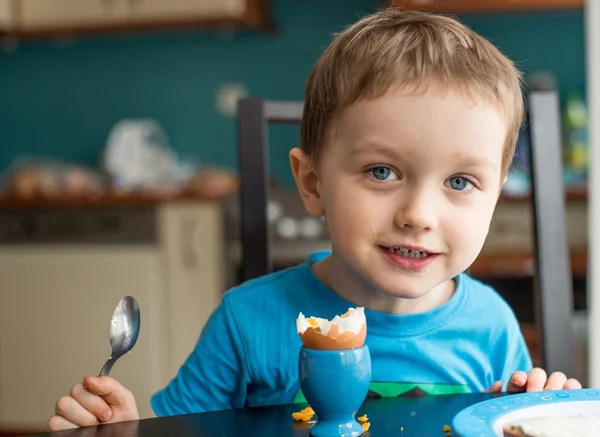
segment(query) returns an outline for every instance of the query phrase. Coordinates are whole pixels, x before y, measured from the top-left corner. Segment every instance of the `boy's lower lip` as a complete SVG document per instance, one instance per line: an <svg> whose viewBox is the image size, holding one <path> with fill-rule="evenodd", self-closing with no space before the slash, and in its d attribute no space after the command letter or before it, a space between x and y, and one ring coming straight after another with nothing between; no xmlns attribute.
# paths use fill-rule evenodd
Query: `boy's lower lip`
<svg viewBox="0 0 600 437"><path fill-rule="evenodd" d="M381 251L388 261L392 263L394 266L403 270L415 272L424 270L437 258L438 254L430 254L424 258L408 258L396 253L390 252L387 248L382 246L378 246Z"/></svg>

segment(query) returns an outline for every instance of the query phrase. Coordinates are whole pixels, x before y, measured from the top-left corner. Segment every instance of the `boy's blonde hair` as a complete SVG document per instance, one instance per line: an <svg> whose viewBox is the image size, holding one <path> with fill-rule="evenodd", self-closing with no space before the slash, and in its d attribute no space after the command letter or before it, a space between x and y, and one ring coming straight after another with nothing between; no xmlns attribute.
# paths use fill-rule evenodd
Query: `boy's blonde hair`
<svg viewBox="0 0 600 437"><path fill-rule="evenodd" d="M301 124L301 146L313 163L317 163L333 132L336 118L344 109L360 100L375 98L384 94L392 87L407 87L417 91L435 82L483 98L499 107L505 115L508 127L503 160L503 170L505 175L511 164L524 114L524 106L521 84L522 76L513 63L488 41L454 19L446 16L389 8L367 16L338 34L317 62L307 82L303 117Z"/></svg>

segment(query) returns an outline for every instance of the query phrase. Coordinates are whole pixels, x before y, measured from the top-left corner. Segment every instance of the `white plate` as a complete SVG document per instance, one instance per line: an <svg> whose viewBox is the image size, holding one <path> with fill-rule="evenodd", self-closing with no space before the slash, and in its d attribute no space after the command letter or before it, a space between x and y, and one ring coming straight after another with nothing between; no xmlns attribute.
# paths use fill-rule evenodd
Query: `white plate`
<svg viewBox="0 0 600 437"><path fill-rule="evenodd" d="M516 394L495 398L471 406L464 409L455 416L452 425L453 434L462 437L503 437L502 427L507 423L522 419L540 417L571 417L583 415L593 415L600 416L600 389L585 389L581 390L566 390Z"/></svg>

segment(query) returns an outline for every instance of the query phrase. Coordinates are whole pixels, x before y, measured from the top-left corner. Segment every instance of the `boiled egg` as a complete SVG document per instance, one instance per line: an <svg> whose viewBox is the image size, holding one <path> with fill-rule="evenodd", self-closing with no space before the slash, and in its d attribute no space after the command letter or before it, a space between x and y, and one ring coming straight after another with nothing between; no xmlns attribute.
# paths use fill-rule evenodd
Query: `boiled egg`
<svg viewBox="0 0 600 437"><path fill-rule="evenodd" d="M296 321L297 331L305 347L309 349L326 350L340 350L357 348L363 346L366 336L366 319L363 306L355 308L349 308L347 312L341 315L336 315L333 319L329 320L322 318L311 316L307 318L300 312Z"/></svg>

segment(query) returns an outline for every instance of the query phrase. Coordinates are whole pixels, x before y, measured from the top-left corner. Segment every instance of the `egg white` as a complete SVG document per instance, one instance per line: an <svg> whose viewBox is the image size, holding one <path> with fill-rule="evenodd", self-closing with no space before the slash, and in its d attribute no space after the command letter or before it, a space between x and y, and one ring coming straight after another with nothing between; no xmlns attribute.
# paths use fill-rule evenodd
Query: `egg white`
<svg viewBox="0 0 600 437"><path fill-rule="evenodd" d="M348 308L348 315L344 316L337 315L330 321L323 318L314 318L322 335L328 335L332 325L338 325L339 334L346 332L351 332L356 334L360 332L362 326L366 324L366 319L363 307ZM296 321L297 330L299 334L302 334L311 326L306 318L301 311Z"/></svg>

